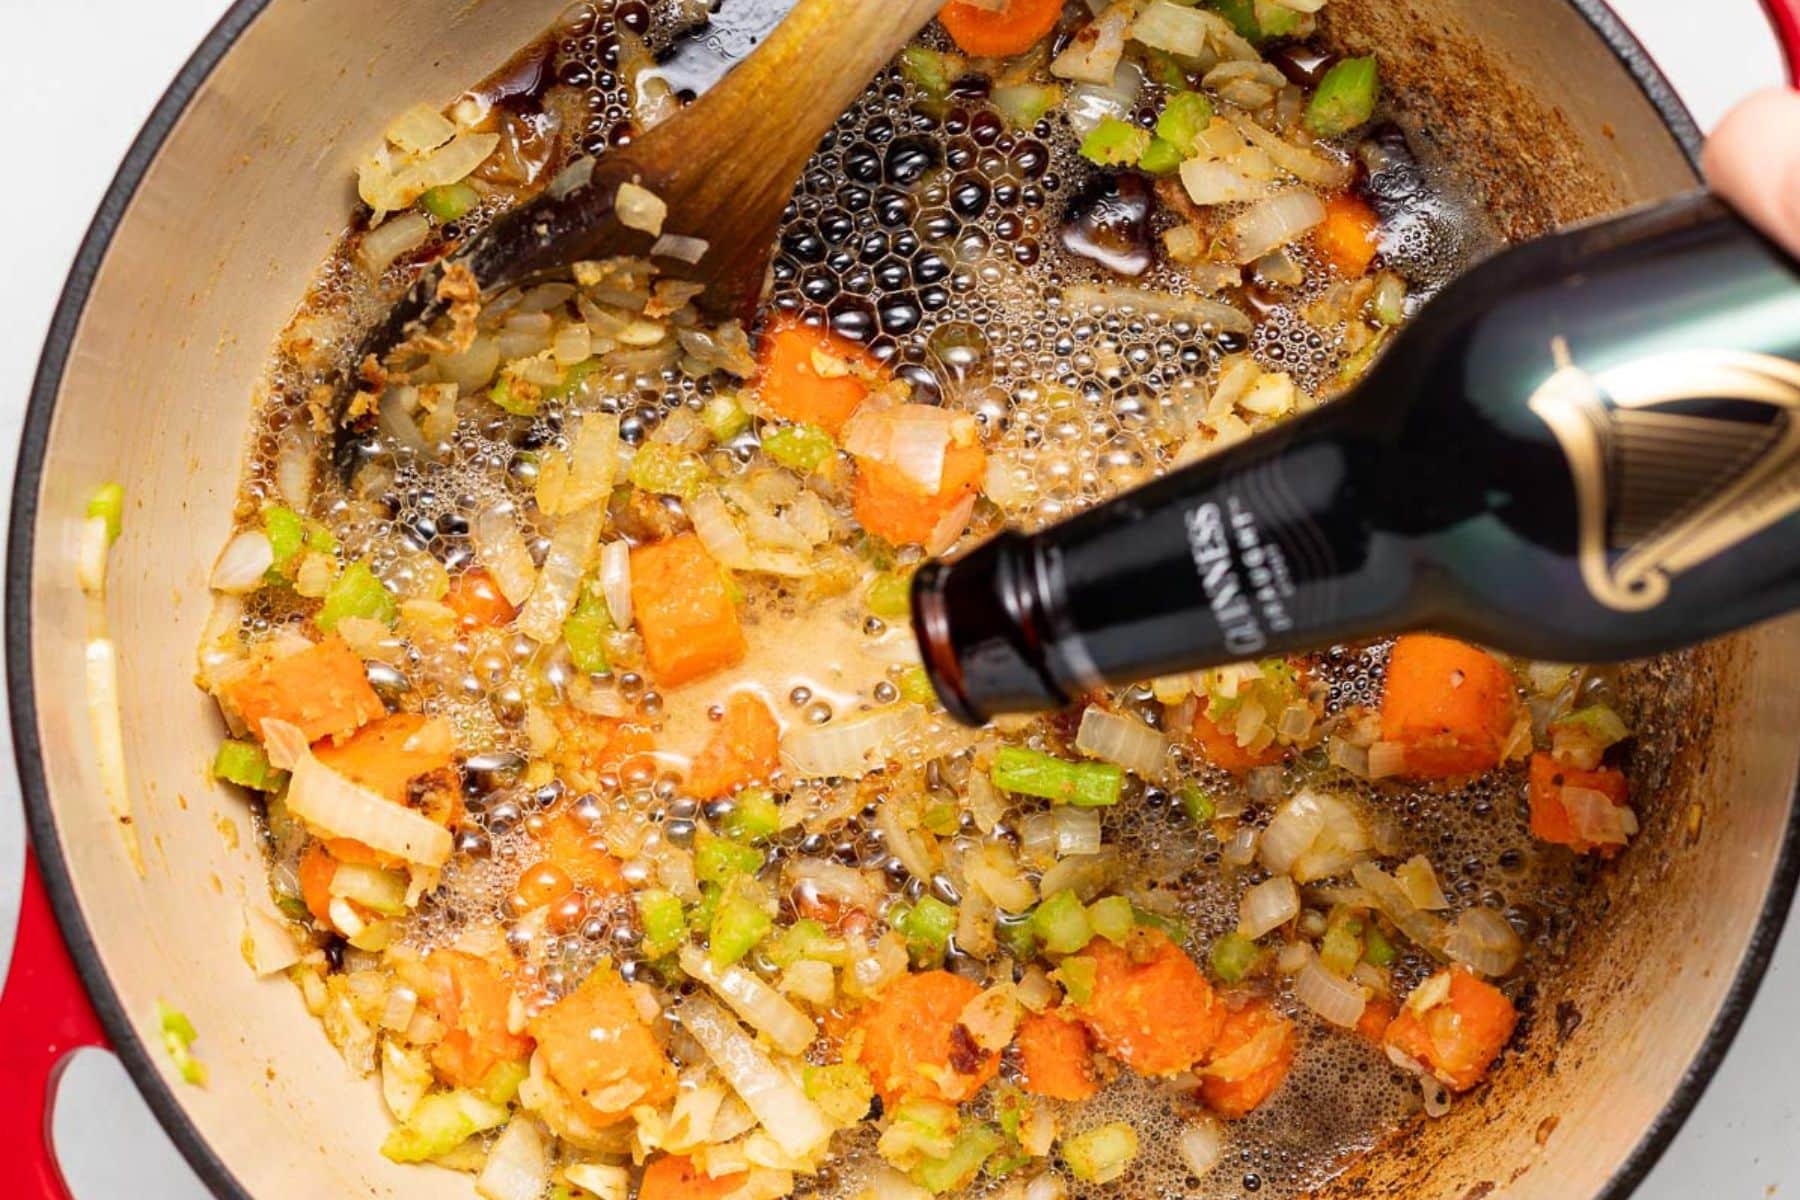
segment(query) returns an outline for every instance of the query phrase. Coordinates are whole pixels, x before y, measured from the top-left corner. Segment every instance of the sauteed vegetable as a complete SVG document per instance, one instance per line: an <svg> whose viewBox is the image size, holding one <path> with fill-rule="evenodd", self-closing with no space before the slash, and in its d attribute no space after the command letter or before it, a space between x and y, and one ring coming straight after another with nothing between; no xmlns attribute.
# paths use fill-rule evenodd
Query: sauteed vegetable
<svg viewBox="0 0 1800 1200"><path fill-rule="evenodd" d="M1534 974L1556 969L1569 901L1599 860L1626 849L1637 823L1616 747L1631 736L1597 671L1509 660L1431 633L1138 683L1045 717L963 730L934 703L905 629L909 573L1002 527L1054 520L1328 400L1367 366L1388 334L1487 234L1411 153L1374 57L1334 58L1319 1L957 0L828 137L795 195L756 326L703 320L678 266L708 252L703 231L664 231L653 194L618 199L661 238L651 259L580 263L568 277L483 297L467 274L446 276L450 315L362 372L347 418L370 435L348 466L323 461L333 419L325 375L370 310L483 222L541 189L582 186L592 156L664 118L682 101L653 56L692 14L628 1L572 9L549 37L446 110L402 113L357 173L365 207L282 341L259 420L199 669L226 722L214 775L253 794L281 919L253 911L245 951L256 970L290 974L351 1066L377 1080L395 1125L366 1149L469 1171L490 1200L994 1194L1296 1194L1421 1110L1435 1116L1503 1063Z"/></svg>

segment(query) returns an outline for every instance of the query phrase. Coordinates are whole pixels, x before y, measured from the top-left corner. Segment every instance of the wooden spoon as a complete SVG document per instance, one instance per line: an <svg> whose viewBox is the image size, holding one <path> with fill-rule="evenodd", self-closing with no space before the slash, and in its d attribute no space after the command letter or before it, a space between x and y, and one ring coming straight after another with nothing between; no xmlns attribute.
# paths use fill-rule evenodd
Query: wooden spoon
<svg viewBox="0 0 1800 1200"><path fill-rule="evenodd" d="M705 240L708 248L695 263L658 255L655 263L664 274L706 285L696 303L714 319L751 318L762 294L779 223L796 181L824 134L884 67L938 11L944 0L799 0L766 41L697 100L629 144L601 154L587 183L556 197L547 192L497 220L457 252L429 268L363 343L338 388L339 412L355 386L355 367L372 355L380 361L416 326L444 312L438 286L450 265L467 266L484 292L522 283L583 261L613 255L650 256L657 237L622 224L615 206L621 185L630 181L668 205L663 233ZM346 452L350 439L339 437L339 466L348 470Z"/></svg>

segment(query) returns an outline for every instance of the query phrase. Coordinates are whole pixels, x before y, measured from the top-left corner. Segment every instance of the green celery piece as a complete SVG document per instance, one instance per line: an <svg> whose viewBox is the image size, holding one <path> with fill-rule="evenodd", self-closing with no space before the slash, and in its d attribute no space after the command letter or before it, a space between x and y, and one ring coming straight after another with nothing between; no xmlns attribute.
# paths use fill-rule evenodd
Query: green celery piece
<svg viewBox="0 0 1800 1200"><path fill-rule="evenodd" d="M901 74L933 100L942 100L948 96L951 87L967 66L958 56L914 44L903 51L900 57Z"/></svg>
<svg viewBox="0 0 1800 1200"><path fill-rule="evenodd" d="M520 1085L529 1074L526 1060L518 1059L498 1063L488 1071L475 1090L481 1098L493 1104L502 1105L510 1104L517 1095Z"/></svg>
<svg viewBox="0 0 1800 1200"><path fill-rule="evenodd" d="M1087 912L1074 892L1065 889L1043 900L1033 913L1033 929L1044 950L1052 954L1063 955L1073 954L1083 948L1092 938L1095 932Z"/></svg>
<svg viewBox="0 0 1800 1200"><path fill-rule="evenodd" d="M381 1154L393 1161L403 1163L423 1162L447 1154L475 1134L504 1124L510 1115L508 1106L491 1103L470 1091L436 1092L423 1098L405 1122L393 1129L381 1146Z"/></svg>
<svg viewBox="0 0 1800 1200"><path fill-rule="evenodd" d="M1156 137L1174 146L1183 157L1194 154L1198 136L1208 128L1214 116L1213 106L1203 94L1181 90L1168 98L1158 119L1155 131Z"/></svg>
<svg viewBox="0 0 1800 1200"><path fill-rule="evenodd" d="M1267 39L1284 37L1294 33L1300 27L1301 15L1298 11L1264 0L1254 0L1254 12L1263 37Z"/></svg>
<svg viewBox="0 0 1800 1200"><path fill-rule="evenodd" d="M103 518L106 525L108 545L116 541L121 533L124 490L119 482L109 482L96 489L89 499L85 511L88 518Z"/></svg>
<svg viewBox="0 0 1800 1200"><path fill-rule="evenodd" d="M159 1000L157 1005L161 1037L164 1047L184 1081L195 1086L204 1086L208 1080L205 1065L193 1055L191 1047L198 1035L189 1018L182 1012Z"/></svg>
<svg viewBox="0 0 1800 1200"><path fill-rule="evenodd" d="M996 920L996 936L1001 947L1016 962L1023 963L1031 960L1037 956L1038 942L1031 913L1014 915L1001 913Z"/></svg>
<svg viewBox="0 0 1800 1200"><path fill-rule="evenodd" d="M927 1158L944 1157L953 1150L960 1123L957 1110L949 1104L921 1098L909 1098L894 1107L883 1140L884 1150L892 1143L894 1152L916 1153Z"/></svg>
<svg viewBox="0 0 1800 1200"><path fill-rule="evenodd" d="M1052 974L1053 978L1061 983L1070 1001L1078 1005L1084 1005L1091 1001L1097 978L1097 961L1090 956L1072 955L1064 959Z"/></svg>
<svg viewBox="0 0 1800 1200"><path fill-rule="evenodd" d="M561 380L545 392L545 399L563 404L574 397L586 379L598 372L601 368L600 360L596 358L589 358L573 364L566 369Z"/></svg>
<svg viewBox="0 0 1800 1200"><path fill-rule="evenodd" d="M1383 968L1391 966L1397 955L1395 944L1372 918L1365 925L1363 958L1372 965Z"/></svg>
<svg viewBox="0 0 1800 1200"><path fill-rule="evenodd" d="M1047 84L1022 84L994 88L990 94L990 100L1013 129L1029 130L1062 102L1064 93L1061 85Z"/></svg>
<svg viewBox="0 0 1800 1200"><path fill-rule="evenodd" d="M309 548L327 554L333 554L337 551L339 543L328 527L318 520L309 517L304 519L306 530L306 543Z"/></svg>
<svg viewBox="0 0 1800 1200"><path fill-rule="evenodd" d="M610 613L602 593L591 584L584 588L580 598L564 623L563 634L572 661L577 668L587 674L607 674L610 670L610 662L606 647L607 638L614 631Z"/></svg>
<svg viewBox="0 0 1800 1200"><path fill-rule="evenodd" d="M726 898L714 914L709 927L709 954L714 965L723 968L740 960L772 930L773 921L760 905L740 896L733 895Z"/></svg>
<svg viewBox="0 0 1800 1200"><path fill-rule="evenodd" d="M752 787L739 792L732 800L732 807L720 822L725 835L736 841L754 843L765 841L780 830L781 808L768 788Z"/></svg>
<svg viewBox="0 0 1800 1200"><path fill-rule="evenodd" d="M1150 174L1161 176L1171 175L1178 171L1184 159L1182 152L1172 143L1160 137L1153 137L1137 160L1138 168Z"/></svg>
<svg viewBox="0 0 1800 1200"><path fill-rule="evenodd" d="M1214 819L1217 812L1216 803L1213 798L1196 784L1190 782L1182 785L1177 794L1181 806L1190 819L1197 824L1205 823Z"/></svg>
<svg viewBox="0 0 1800 1200"><path fill-rule="evenodd" d="M273 768L263 748L255 741L228 739L221 744L213 764L212 772L215 778L257 791L276 792L286 782L287 773Z"/></svg>
<svg viewBox="0 0 1800 1200"><path fill-rule="evenodd" d="M1122 166L1135 164L1148 148L1151 138L1149 131L1114 117L1104 117L1084 138L1079 150L1082 157L1100 166Z"/></svg>
<svg viewBox="0 0 1800 1200"><path fill-rule="evenodd" d="M326 594L315 621L320 629L329 633L345 618L355 617L377 620L391 627L398 620L398 606L394 596L365 563L359 561L348 566L332 584Z"/></svg>
<svg viewBox="0 0 1800 1200"><path fill-rule="evenodd" d="M646 956L653 959L672 953L685 943L689 933L680 900L673 893L660 889L649 889L636 894L636 902L643 939L641 948Z"/></svg>
<svg viewBox="0 0 1800 1200"><path fill-rule="evenodd" d="M1549 727L1552 733L1562 730L1577 732L1583 737L1605 748L1630 737L1629 729L1615 711L1605 704L1591 704L1575 710L1552 722Z"/></svg>
<svg viewBox="0 0 1800 1200"><path fill-rule="evenodd" d="M1031 1113L1034 1102L1018 1085L1003 1079L994 1084L993 1111L1001 1129L1009 1139L1017 1140L1024 1122Z"/></svg>
<svg viewBox="0 0 1800 1200"><path fill-rule="evenodd" d="M936 694L923 667L915 665L907 668L899 675L898 684L901 697L908 702L929 706L937 703Z"/></svg>
<svg viewBox="0 0 1800 1200"><path fill-rule="evenodd" d="M767 951L771 961L779 967L785 968L802 959L816 959L838 965L846 965L849 961L849 948L843 941L832 936L819 921L804 917L782 931Z"/></svg>
<svg viewBox="0 0 1800 1200"><path fill-rule="evenodd" d="M273 552L273 570L287 576L294 559L304 547L307 539L307 532L304 520L290 508L277 505L265 509L262 515L264 531Z"/></svg>
<svg viewBox="0 0 1800 1200"><path fill-rule="evenodd" d="M503 370L496 378L490 387L489 398L493 403L507 413L518 416L530 416L536 413L542 402L542 394L535 399L527 399L524 393L515 392L513 376Z"/></svg>
<svg viewBox="0 0 1800 1200"><path fill-rule="evenodd" d="M1342 135L1366 123L1372 117L1379 89L1377 60L1373 55L1340 61L1331 68L1320 83L1305 112L1305 124L1315 135L1326 137Z"/></svg>
<svg viewBox="0 0 1800 1200"><path fill-rule="evenodd" d="M1222 981L1229 984L1241 982L1249 973L1263 954L1262 948L1253 940L1234 931L1222 936L1215 941L1211 950L1210 959L1214 973Z"/></svg>
<svg viewBox="0 0 1800 1200"><path fill-rule="evenodd" d="M442 222L455 221L465 216L479 204L480 197L473 187L463 182L436 186L424 192L420 199L420 207L432 217Z"/></svg>
<svg viewBox="0 0 1800 1200"><path fill-rule="evenodd" d="M958 921L957 909L927 894L909 907L901 906L889 922L906 938L909 953L916 962L936 964L942 960Z"/></svg>
<svg viewBox="0 0 1800 1200"><path fill-rule="evenodd" d="M1184 922L1132 905L1132 910L1135 922L1139 925L1160 931L1178 945L1187 941L1188 931Z"/></svg>
<svg viewBox="0 0 1800 1200"><path fill-rule="evenodd" d="M1117 944L1124 943L1137 925L1131 902L1122 896L1108 896L1097 900L1087 908L1087 914L1093 933Z"/></svg>
<svg viewBox="0 0 1800 1200"><path fill-rule="evenodd" d="M1003 790L1082 807L1102 807L1116 804L1120 797L1124 775L1123 769L1117 765L1097 762L1074 763L1026 748L1008 746L999 751L990 772L992 784Z"/></svg>
<svg viewBox="0 0 1800 1200"><path fill-rule="evenodd" d="M861 1121L868 1115L874 1096L874 1089L868 1071L856 1063L838 1063L824 1066L807 1065L803 1073L803 1086L806 1096L821 1108L829 1122L838 1126L849 1126Z"/></svg>
<svg viewBox="0 0 1800 1200"><path fill-rule="evenodd" d="M699 880L724 886L740 876L753 875L763 867L764 859L762 852L729 839L703 831L695 839L695 866Z"/></svg>
<svg viewBox="0 0 1800 1200"><path fill-rule="evenodd" d="M921 818L921 825L933 834L946 837L951 836L958 832L961 826L961 811L956 804L945 801L932 804L926 808Z"/></svg>
<svg viewBox="0 0 1800 1200"><path fill-rule="evenodd" d="M1228 21L1239 35L1253 42L1260 42L1266 35L1257 19L1253 0L1208 0L1207 7Z"/></svg>
<svg viewBox="0 0 1800 1200"><path fill-rule="evenodd" d="M803 474L811 473L824 464L835 452L836 447L829 434L819 426L808 424L781 425L763 434L761 439L764 452L778 464Z"/></svg>
<svg viewBox="0 0 1800 1200"><path fill-rule="evenodd" d="M684 453L666 444L652 443L638 449L628 472L629 482L643 491L680 496L684 500L694 500L708 475L706 466L697 456Z"/></svg>
<svg viewBox="0 0 1800 1200"><path fill-rule="evenodd" d="M1187 88L1189 82L1185 71L1174 55L1165 51L1139 46L1137 51L1141 57L1144 69L1152 81L1170 90L1181 90Z"/></svg>
<svg viewBox="0 0 1800 1200"><path fill-rule="evenodd" d="M1132 1126L1123 1122L1111 1122L1063 1140L1060 1147L1062 1158L1076 1178L1085 1182L1101 1184L1112 1182L1121 1176L1140 1149L1138 1135Z"/></svg>
<svg viewBox="0 0 1800 1200"><path fill-rule="evenodd" d="M723 443L729 441L745 431L751 423L751 416L732 396L720 394L711 398L702 410L702 422L715 442Z"/></svg>
<svg viewBox="0 0 1800 1200"><path fill-rule="evenodd" d="M909 571L882 572L870 585L866 594L866 602L870 613L884 620L899 620L907 618L910 612L910 591L912 576Z"/></svg>
<svg viewBox="0 0 1800 1200"><path fill-rule="evenodd" d="M1321 965L1335 974L1347 977L1363 956L1364 948L1361 938L1362 922L1355 919L1335 921L1329 926L1320 946L1319 957Z"/></svg>
<svg viewBox="0 0 1800 1200"><path fill-rule="evenodd" d="M913 1183L935 1194L961 1189L972 1183L984 1163L1005 1144L1005 1138L993 1127L983 1122L964 1126L949 1154L941 1158L928 1159L914 1166L908 1174Z"/></svg>

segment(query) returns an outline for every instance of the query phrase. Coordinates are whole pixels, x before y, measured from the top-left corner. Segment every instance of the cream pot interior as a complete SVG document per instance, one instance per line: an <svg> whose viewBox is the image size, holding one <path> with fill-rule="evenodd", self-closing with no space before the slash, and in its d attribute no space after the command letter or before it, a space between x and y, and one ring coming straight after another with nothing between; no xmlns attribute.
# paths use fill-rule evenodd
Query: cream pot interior
<svg viewBox="0 0 1800 1200"><path fill-rule="evenodd" d="M189 66L127 163L78 265L47 350L22 455L11 547L8 644L14 717L35 838L67 931L116 1042L182 1147L221 1195L468 1195L467 1177L392 1165L374 1152L387 1121L374 1084L353 1079L287 981L256 981L240 955L244 903L268 903L245 801L207 779L219 717L191 681L213 555L227 531L250 407L270 346L352 208L354 161L394 113L420 99L445 103L553 20L559 0L271 0L240 3ZM1632 765L1647 818L1641 841L1599 880L1569 943L1570 966L1534 999L1519 1047L1476 1100L1352 1168L1333 1192L1451 1200L1490 1193L1562 1199L1627 1190L1655 1158L1722 1053L1770 949L1793 888L1792 796L1800 721L1800 625L1786 623L1629 672L1639 727L1658 734ZM1483 192L1508 232L1519 234L1694 186L1691 125L1649 73L1635 79L1610 16L1588 19L1568 0L1355 0L1330 8L1330 33L1352 50L1378 47L1393 88L1414 98L1419 137ZM117 645L132 824L143 854L140 874L103 792L84 695L84 649L92 618L75 580L76 537L88 493L108 479L125 485L124 535L114 549L105 617ZM191 1015L211 1078L205 1089L184 1085L155 1045L159 999Z"/></svg>

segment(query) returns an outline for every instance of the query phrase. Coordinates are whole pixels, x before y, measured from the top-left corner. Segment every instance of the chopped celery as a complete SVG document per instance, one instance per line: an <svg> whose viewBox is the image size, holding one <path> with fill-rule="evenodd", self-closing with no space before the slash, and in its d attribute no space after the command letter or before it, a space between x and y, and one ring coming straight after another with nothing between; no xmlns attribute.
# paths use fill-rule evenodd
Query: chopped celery
<svg viewBox="0 0 1800 1200"><path fill-rule="evenodd" d="M273 552L273 570L282 575L289 574L289 568L306 543L306 526L301 517L289 507L276 505L265 509L262 515L264 530Z"/></svg>
<svg viewBox="0 0 1800 1200"><path fill-rule="evenodd" d="M751 423L751 416L732 396L720 394L711 398L701 411L702 423L716 442L723 443L729 441L745 431Z"/></svg>
<svg viewBox="0 0 1800 1200"><path fill-rule="evenodd" d="M1069 1000L1078 1005L1085 1004L1091 1001L1097 977L1097 961L1090 956L1072 955L1063 959L1051 977L1061 984L1067 994Z"/></svg>
<svg viewBox="0 0 1800 1200"><path fill-rule="evenodd" d="M724 898L725 889L717 883L706 882L700 885L701 898L687 914L687 924L690 929L697 930L709 929L713 917Z"/></svg>
<svg viewBox="0 0 1800 1200"><path fill-rule="evenodd" d="M315 519L309 517L304 519L306 530L306 543L309 548L325 554L334 554L338 548L338 540L323 523Z"/></svg>
<svg viewBox="0 0 1800 1200"><path fill-rule="evenodd" d="M192 1053L192 1044L197 1038L197 1031L185 1014L158 1000L158 1016L163 1045L184 1081L195 1086L204 1086L207 1080L206 1068Z"/></svg>
<svg viewBox="0 0 1800 1200"><path fill-rule="evenodd" d="M838 1063L824 1066L809 1065L804 1068L803 1085L806 1096L821 1108L829 1122L838 1126L849 1126L861 1121L868 1115L874 1096L872 1081L866 1069L854 1063Z"/></svg>
<svg viewBox="0 0 1800 1200"><path fill-rule="evenodd" d="M990 772L992 784L1003 790L1083 807L1101 807L1116 804L1120 797L1124 775L1123 769L1116 765L1098 762L1074 763L1022 747L1004 747L998 753Z"/></svg>
<svg viewBox="0 0 1800 1200"><path fill-rule="evenodd" d="M272 792L279 790L287 778L287 773L273 768L263 748L255 741L228 739L222 743L213 763L212 772L215 778L257 791Z"/></svg>
<svg viewBox="0 0 1800 1200"><path fill-rule="evenodd" d="M996 1129L984 1123L975 1123L964 1126L948 1155L921 1161L908 1174L913 1183L935 1194L964 1188L973 1181L989 1157L1002 1148L1006 1140Z"/></svg>
<svg viewBox="0 0 1800 1200"><path fill-rule="evenodd" d="M1093 933L1117 944L1122 944L1130 935L1136 926L1136 920L1131 903L1126 898L1119 896L1109 896L1097 900L1087 908L1087 915Z"/></svg>
<svg viewBox="0 0 1800 1200"><path fill-rule="evenodd" d="M1343 60L1332 67L1320 83L1305 112L1305 123L1314 134L1327 137L1341 135L1366 123L1372 116L1378 93L1378 71L1376 57L1367 56Z"/></svg>
<svg viewBox="0 0 1800 1200"><path fill-rule="evenodd" d="M990 94L990 101L1015 130L1029 130L1062 102L1064 89L1058 84L1021 84L994 88Z"/></svg>
<svg viewBox="0 0 1800 1200"><path fill-rule="evenodd" d="M546 399L556 402L565 402L572 398L581 390L583 382L601 369L600 359L590 358L572 364L566 369L561 380L544 393Z"/></svg>
<svg viewBox="0 0 1800 1200"><path fill-rule="evenodd" d="M767 840L780 830L781 810L772 793L767 788L753 787L744 789L733 798L731 810L722 818L721 827L726 835L735 841L755 843Z"/></svg>
<svg viewBox="0 0 1800 1200"><path fill-rule="evenodd" d="M906 618L910 612L910 590L912 579L911 573L903 571L882 572L870 585L866 594L866 600L869 610L872 614L885 620L898 620Z"/></svg>
<svg viewBox="0 0 1800 1200"><path fill-rule="evenodd" d="M1150 144L1151 135L1148 131L1115 117L1107 116L1085 136L1079 149L1081 156L1098 166L1119 166L1135 164Z"/></svg>
<svg viewBox="0 0 1800 1200"><path fill-rule="evenodd" d="M1254 0L1208 0L1207 7L1226 19L1239 35L1253 42L1261 41L1266 36L1256 16Z"/></svg>
<svg viewBox="0 0 1800 1200"><path fill-rule="evenodd" d="M614 629L603 593L590 583L583 588L580 598L564 623L563 636L573 662L577 669L589 674L604 674L610 672L610 662L606 647L607 639Z"/></svg>
<svg viewBox="0 0 1800 1200"><path fill-rule="evenodd" d="M1334 914L1319 948L1319 962L1328 970L1337 975L1347 977L1362 958L1364 950L1362 935L1364 922L1358 918Z"/></svg>
<svg viewBox="0 0 1800 1200"><path fill-rule="evenodd" d="M762 852L729 839L702 831L695 840L695 869L700 881L724 885L743 875L753 875L762 868L764 857Z"/></svg>
<svg viewBox="0 0 1800 1200"><path fill-rule="evenodd" d="M744 896L729 893L718 907L711 920L709 930L709 954L714 965L721 968L739 961L773 928L772 919L760 904Z"/></svg>
<svg viewBox="0 0 1800 1200"><path fill-rule="evenodd" d="M1157 930L1165 934L1172 941L1178 944L1187 941L1188 931L1186 925L1179 920L1132 905L1132 910L1135 921L1138 925Z"/></svg>
<svg viewBox="0 0 1800 1200"><path fill-rule="evenodd" d="M1009 1139L1017 1140L1025 1121L1031 1114L1034 1102L1018 1085L1002 1079L994 1085L993 1110L1001 1129Z"/></svg>
<svg viewBox="0 0 1800 1200"><path fill-rule="evenodd" d="M403 1123L392 1130L381 1146L381 1154L393 1161L403 1163L423 1162L447 1154L475 1134L505 1124L511 1112L507 1106L490 1102L470 1091L436 1092L423 1098Z"/></svg>
<svg viewBox="0 0 1800 1200"><path fill-rule="evenodd" d="M431 216L440 221L455 221L465 216L480 203L480 197L473 187L464 182L434 186L425 191L420 199L420 206Z"/></svg>
<svg viewBox="0 0 1800 1200"><path fill-rule="evenodd" d="M1181 786L1177 793L1180 804L1190 820L1198 824L1208 822L1214 819L1217 812L1216 803L1212 797L1195 783L1190 782Z"/></svg>
<svg viewBox="0 0 1800 1200"><path fill-rule="evenodd" d="M802 959L817 959L837 966L848 965L850 958L849 946L841 939L832 936L820 921L804 918L783 930L768 949L769 959L778 966L785 968Z"/></svg>
<svg viewBox="0 0 1800 1200"><path fill-rule="evenodd" d="M1211 124L1214 113L1213 107L1206 97L1197 92L1180 91L1168 98L1158 119L1155 131L1156 137L1172 145L1184 158L1195 153L1197 137Z"/></svg>
<svg viewBox="0 0 1800 1200"><path fill-rule="evenodd" d="M1037 956L1038 944L1031 913L1016 915L1001 913L996 922L996 935L1000 945L1015 962L1026 962Z"/></svg>
<svg viewBox="0 0 1800 1200"><path fill-rule="evenodd" d="M394 596L366 564L359 561L348 566L331 585L323 600L323 604L315 619L319 629L329 633L344 619L353 617L377 620L391 627L398 620L398 605Z"/></svg>
<svg viewBox="0 0 1800 1200"><path fill-rule="evenodd" d="M642 951L649 958L659 958L673 952L687 941L688 929L679 898L672 893L662 889L650 889L636 893L636 902L642 934Z"/></svg>
<svg viewBox="0 0 1800 1200"><path fill-rule="evenodd" d="M1264 39L1285 37L1299 30L1302 13L1272 0L1254 0L1254 14Z"/></svg>
<svg viewBox="0 0 1800 1200"><path fill-rule="evenodd" d="M944 801L929 805L920 818L921 825L930 832L939 836L948 837L957 833L961 827L961 810L955 803Z"/></svg>
<svg viewBox="0 0 1800 1200"><path fill-rule="evenodd" d="M1212 946L1210 960L1215 975L1223 982L1233 984L1240 982L1249 974L1263 954L1263 950L1255 941L1240 933L1233 931L1218 938Z"/></svg>
<svg viewBox="0 0 1800 1200"><path fill-rule="evenodd" d="M1372 965L1384 968L1392 965L1397 955L1395 944L1372 918L1365 925L1363 958Z"/></svg>
<svg viewBox="0 0 1800 1200"><path fill-rule="evenodd" d="M900 57L901 74L933 100L941 100L947 97L951 87L966 69L967 63L959 56L915 45L903 51Z"/></svg>
<svg viewBox="0 0 1800 1200"><path fill-rule="evenodd" d="M1138 158L1137 165L1140 169L1150 174L1162 176L1176 173L1184 160L1184 155L1174 144L1160 137L1153 137Z"/></svg>
<svg viewBox="0 0 1800 1200"><path fill-rule="evenodd" d="M475 1090L480 1097L496 1105L511 1104L528 1073L527 1063L523 1058L498 1063L487 1072Z"/></svg>
<svg viewBox="0 0 1800 1200"><path fill-rule="evenodd" d="M86 508L86 516L91 519L97 517L105 519L108 545L117 540L122 528L123 486L116 482L109 482L96 489L89 499Z"/></svg>
<svg viewBox="0 0 1800 1200"><path fill-rule="evenodd" d="M502 371L490 387L489 398L493 403L507 413L518 416L530 416L536 413L543 400L543 391L535 384L522 384L506 371Z"/></svg>
<svg viewBox="0 0 1800 1200"><path fill-rule="evenodd" d="M1165 88L1172 90L1183 90L1189 86L1188 77L1179 60L1170 52L1141 46L1134 48L1141 59L1143 68L1151 80Z"/></svg>
<svg viewBox="0 0 1800 1200"><path fill-rule="evenodd" d="M923 705L933 705L937 703L936 694L923 667L915 665L904 670L898 678L898 686L901 697L908 702Z"/></svg>
<svg viewBox="0 0 1800 1200"><path fill-rule="evenodd" d="M1075 892L1063 889L1042 901L1033 913L1033 928L1037 938L1045 950L1051 954L1064 955L1076 953L1091 940L1095 932L1086 911Z"/></svg>
<svg viewBox="0 0 1800 1200"><path fill-rule="evenodd" d="M1084 1182L1100 1184L1112 1182L1123 1175L1139 1148L1138 1135L1132 1126L1123 1122L1111 1122L1064 1140L1061 1144L1061 1155L1073 1175Z"/></svg>
<svg viewBox="0 0 1800 1200"><path fill-rule="evenodd" d="M903 1159L914 1156L939 1159L949 1154L954 1148L960 1121L957 1111L953 1106L937 1101L920 1098L908 1098L894 1107L880 1143L881 1154L892 1159Z"/></svg>
<svg viewBox="0 0 1800 1200"><path fill-rule="evenodd" d="M694 500L708 475L707 467L697 456L684 453L667 444L653 443L639 448L628 471L629 482L643 491L680 496L684 500Z"/></svg>
<svg viewBox="0 0 1800 1200"><path fill-rule="evenodd" d="M778 464L803 474L815 471L835 453L835 445L828 433L818 426L809 424L781 425L762 434L762 449Z"/></svg>
<svg viewBox="0 0 1800 1200"><path fill-rule="evenodd" d="M1402 323L1405 317L1405 305L1407 289L1405 280L1391 272L1382 272L1377 278L1376 286L1370 300L1371 310L1378 321L1384 326L1393 327Z"/></svg>
<svg viewBox="0 0 1800 1200"><path fill-rule="evenodd" d="M1550 723L1549 730L1553 736L1560 733L1573 734L1604 749L1630 737L1630 731L1621 718L1606 704L1593 704L1572 711Z"/></svg>
<svg viewBox="0 0 1800 1200"><path fill-rule="evenodd" d="M910 906L900 905L890 912L889 922L906 940L909 954L917 965L935 965L942 961L958 920L957 909L927 894Z"/></svg>

